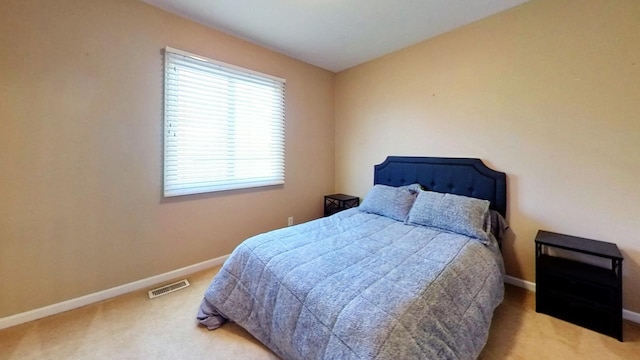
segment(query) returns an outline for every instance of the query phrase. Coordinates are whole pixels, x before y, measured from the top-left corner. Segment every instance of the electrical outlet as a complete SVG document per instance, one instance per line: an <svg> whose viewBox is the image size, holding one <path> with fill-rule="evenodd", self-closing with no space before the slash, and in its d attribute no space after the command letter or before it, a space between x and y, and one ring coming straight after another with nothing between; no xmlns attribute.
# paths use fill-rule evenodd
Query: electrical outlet
<svg viewBox="0 0 640 360"><path fill-rule="evenodd" d="M288 217L288 226L292 226L293 224L294 218L292 217Z"/></svg>

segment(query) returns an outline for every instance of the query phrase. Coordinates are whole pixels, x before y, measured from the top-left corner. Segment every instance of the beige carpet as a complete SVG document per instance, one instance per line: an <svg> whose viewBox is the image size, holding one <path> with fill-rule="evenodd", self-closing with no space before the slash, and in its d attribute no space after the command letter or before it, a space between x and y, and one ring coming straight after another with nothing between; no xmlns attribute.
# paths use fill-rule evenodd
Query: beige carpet
<svg viewBox="0 0 640 360"><path fill-rule="evenodd" d="M228 324L215 331L208 331L196 325L194 318L203 293L218 267L189 277L191 287L150 300L145 292L138 292L122 296L68 312L0 331L0 359L276 359L275 355L235 324ZM630 323L624 323L625 342L621 343L614 339L547 316L534 313L535 295L519 288L507 286L506 300L496 311L488 343L481 356L482 360L497 359L640 359L640 326Z"/></svg>

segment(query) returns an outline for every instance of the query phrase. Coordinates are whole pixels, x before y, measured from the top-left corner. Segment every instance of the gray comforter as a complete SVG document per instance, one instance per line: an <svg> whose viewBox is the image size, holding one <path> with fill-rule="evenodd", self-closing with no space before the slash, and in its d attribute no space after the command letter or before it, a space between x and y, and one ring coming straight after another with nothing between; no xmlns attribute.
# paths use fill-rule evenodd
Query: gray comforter
<svg viewBox="0 0 640 360"><path fill-rule="evenodd" d="M246 240L235 249L207 290L198 314L198 320L210 329L218 328L226 319L236 322L281 357L287 359L476 359L486 342L493 311L502 300L504 292L502 260L495 244L485 245L474 239L425 227L408 225L388 218L351 209L326 218L265 233Z"/></svg>

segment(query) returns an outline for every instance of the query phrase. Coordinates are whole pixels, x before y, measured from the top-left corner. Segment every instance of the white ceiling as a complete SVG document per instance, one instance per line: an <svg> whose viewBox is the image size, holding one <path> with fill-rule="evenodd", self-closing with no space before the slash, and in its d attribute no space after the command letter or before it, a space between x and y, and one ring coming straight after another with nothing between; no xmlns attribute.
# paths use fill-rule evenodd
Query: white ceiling
<svg viewBox="0 0 640 360"><path fill-rule="evenodd" d="M529 1L525 0L141 0L148 3L208 26L328 70L337 72L368 61Z"/></svg>

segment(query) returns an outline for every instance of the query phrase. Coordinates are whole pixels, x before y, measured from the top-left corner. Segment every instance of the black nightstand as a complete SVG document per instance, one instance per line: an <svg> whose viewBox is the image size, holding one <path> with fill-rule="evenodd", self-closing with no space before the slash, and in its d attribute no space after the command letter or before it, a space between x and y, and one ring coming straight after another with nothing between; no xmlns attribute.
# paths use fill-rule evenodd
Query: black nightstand
<svg viewBox="0 0 640 360"><path fill-rule="evenodd" d="M341 211L351 208L359 206L359 197L349 195L341 194L333 194L324 196L324 217L329 216Z"/></svg>
<svg viewBox="0 0 640 360"><path fill-rule="evenodd" d="M616 244L554 233L540 230L535 238L536 254L536 311L550 315L613 337L623 342L622 325L622 264L623 258ZM549 254L551 247L575 253L586 254L597 260L610 263L610 267L602 267Z"/></svg>

